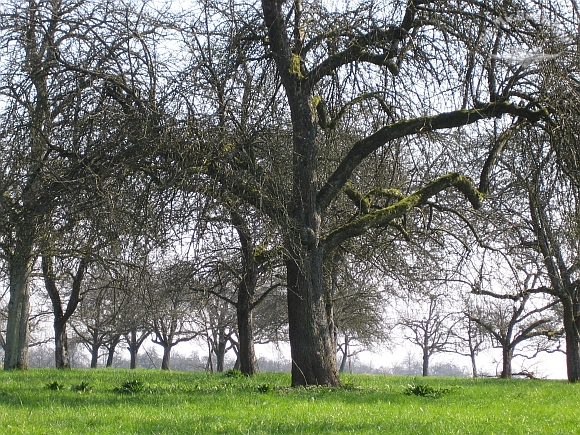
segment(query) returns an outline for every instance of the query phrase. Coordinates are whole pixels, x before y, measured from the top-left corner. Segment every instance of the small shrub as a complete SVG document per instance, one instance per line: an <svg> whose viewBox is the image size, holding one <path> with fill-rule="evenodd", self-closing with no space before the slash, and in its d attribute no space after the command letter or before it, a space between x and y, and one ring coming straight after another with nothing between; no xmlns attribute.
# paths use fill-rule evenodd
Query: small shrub
<svg viewBox="0 0 580 435"><path fill-rule="evenodd" d="M236 369L230 369L225 373L226 377L237 378L241 378L246 376L240 371L241 370Z"/></svg>
<svg viewBox="0 0 580 435"><path fill-rule="evenodd" d="M145 386L141 381L137 380L130 380L132 381L127 381L122 384L121 386L114 389L115 392L127 394L134 394L142 392L145 388Z"/></svg>
<svg viewBox="0 0 580 435"><path fill-rule="evenodd" d="M262 394L266 393L270 391L271 387L269 383L265 383L265 384L258 385L257 388L258 392L262 393Z"/></svg>
<svg viewBox="0 0 580 435"><path fill-rule="evenodd" d="M52 382L47 384L46 386L49 390L58 391L64 389L64 385L58 382L59 381L54 381Z"/></svg>
<svg viewBox="0 0 580 435"><path fill-rule="evenodd" d="M90 386L87 382L83 381L82 383L77 385L73 385L71 388L72 390L80 393L85 392L89 392L91 391L91 387Z"/></svg>
<svg viewBox="0 0 580 435"><path fill-rule="evenodd" d="M432 386L426 384L416 383L410 383L404 390L404 394L409 395L414 395L424 397L430 397L434 398L439 397L451 391L451 388L436 388Z"/></svg>

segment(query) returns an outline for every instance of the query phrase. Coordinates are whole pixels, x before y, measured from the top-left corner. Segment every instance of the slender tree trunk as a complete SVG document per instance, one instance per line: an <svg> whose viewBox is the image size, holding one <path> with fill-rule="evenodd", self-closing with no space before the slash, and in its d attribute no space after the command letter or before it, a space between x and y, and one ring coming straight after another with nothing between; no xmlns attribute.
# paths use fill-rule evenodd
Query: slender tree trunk
<svg viewBox="0 0 580 435"><path fill-rule="evenodd" d="M345 334L345 336L343 354L339 370L339 373L343 373L345 369L347 360L348 360L349 346L349 339L348 335Z"/></svg>
<svg viewBox="0 0 580 435"><path fill-rule="evenodd" d="M208 371L211 373L215 372L214 371L214 367L212 355L213 353L212 348L211 341L208 334L207 338L208 352L208 358L206 366L206 371Z"/></svg>
<svg viewBox="0 0 580 435"><path fill-rule="evenodd" d="M422 376L425 377L429 376L429 369L430 357L428 349L425 348L423 351L423 355L422 372Z"/></svg>
<svg viewBox="0 0 580 435"><path fill-rule="evenodd" d="M130 353L130 368L135 370L138 366L138 352L145 339L149 336L149 332L144 332L138 339L137 334L137 330L130 330L128 337L127 335L126 338L128 345L128 349Z"/></svg>
<svg viewBox="0 0 580 435"><path fill-rule="evenodd" d="M130 355L130 369L136 369L138 366L138 355L139 345L137 342L137 332L133 329L130 333L128 341L128 348Z"/></svg>
<svg viewBox="0 0 580 435"><path fill-rule="evenodd" d="M472 376L474 379L478 377L477 376L476 353L476 345L474 345L474 337L472 333L473 324L469 320L468 334L469 356L470 356L472 371Z"/></svg>
<svg viewBox="0 0 580 435"><path fill-rule="evenodd" d="M81 285L88 262L84 259L80 260L77 271L73 278L73 283L69 300L65 312L63 309L62 302L56 282L55 276L52 265L52 257L43 254L42 259L42 268L46 291L50 297L53 310L54 319L53 323L55 336L55 367L61 369L67 369L71 368L71 364L68 346L67 327L67 322L76 309L80 301L80 295Z"/></svg>
<svg viewBox="0 0 580 435"><path fill-rule="evenodd" d="M218 332L217 339L217 346L215 347L216 361L216 372L220 373L224 372L225 366L225 358L227 341L225 336L225 332L223 328L220 328Z"/></svg>
<svg viewBox="0 0 580 435"><path fill-rule="evenodd" d="M161 370L170 370L170 366L171 350L172 346L167 345L163 345L163 354Z"/></svg>
<svg viewBox="0 0 580 435"><path fill-rule="evenodd" d="M66 326L66 322L62 319L55 319L54 323L55 343L55 364L56 368L61 369L71 369L71 363L68 346L68 339Z"/></svg>
<svg viewBox="0 0 580 435"><path fill-rule="evenodd" d="M580 381L580 314L580 304L576 303L570 298L566 298L562 300L563 310L563 319L566 341L566 352L567 372L568 380L575 383Z"/></svg>
<svg viewBox="0 0 580 435"><path fill-rule="evenodd" d="M108 356L107 358L106 367L111 367L113 366L114 356L116 348L116 347L120 341L121 337L119 334L112 339L108 346Z"/></svg>
<svg viewBox="0 0 580 435"><path fill-rule="evenodd" d="M237 362L242 373L249 376L258 372L257 362L254 345L253 324L253 313L258 274L258 267L255 256L255 247L252 241L251 235L243 218L235 211L231 211L232 222L237 230L241 246L243 271L243 275L238 287L238 299L236 305L238 333L238 348Z"/></svg>
<svg viewBox="0 0 580 435"><path fill-rule="evenodd" d="M472 351L470 354L471 363L472 371L472 376L474 379L478 377L477 373L477 369L476 362L475 353Z"/></svg>
<svg viewBox="0 0 580 435"><path fill-rule="evenodd" d="M255 352L253 330L253 302L257 279L257 270L255 265L246 265L244 276L240 284L238 291L238 300L236 305L237 315L238 337L238 359L241 372L247 375L253 375L258 372L257 361Z"/></svg>
<svg viewBox="0 0 580 435"><path fill-rule="evenodd" d="M9 272L10 298L8 306L8 318L6 334L5 338L6 342L5 348L4 369L16 369L27 370L29 365L28 356L30 298L29 279L31 272L32 255L31 254L32 249L31 244L17 243L17 253L9 260Z"/></svg>

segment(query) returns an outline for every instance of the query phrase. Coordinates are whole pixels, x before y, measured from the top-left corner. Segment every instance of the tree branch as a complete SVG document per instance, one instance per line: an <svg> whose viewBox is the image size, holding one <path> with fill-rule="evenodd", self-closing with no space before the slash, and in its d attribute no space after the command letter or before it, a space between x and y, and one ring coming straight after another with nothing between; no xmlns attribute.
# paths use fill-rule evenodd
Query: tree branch
<svg viewBox="0 0 580 435"><path fill-rule="evenodd" d="M540 293L544 293L556 296L554 290L548 287L543 286L533 289L528 289L518 293L514 294L501 294L476 288L471 291L472 294L489 296L498 299L508 299L516 301L523 297L527 294Z"/></svg>
<svg viewBox="0 0 580 435"><path fill-rule="evenodd" d="M413 194L401 199L394 204L358 218L337 229L329 234L320 244L324 244L326 249L331 250L337 247L346 240L363 234L371 228L386 224L399 217L403 216L413 208L426 203L428 199L450 187L454 187L462 192L475 208L479 208L483 199L481 194L469 179L457 173L450 173L430 183Z"/></svg>
<svg viewBox="0 0 580 435"><path fill-rule="evenodd" d="M490 103L478 108L448 112L432 116L428 116L401 121L385 126L373 134L355 143L317 195L317 206L319 211L325 210L341 189L357 167L371 154L388 142L402 137L444 129L459 127L471 124L481 120L508 114L524 118L533 123L549 115L545 109L534 111L505 102L497 103Z"/></svg>

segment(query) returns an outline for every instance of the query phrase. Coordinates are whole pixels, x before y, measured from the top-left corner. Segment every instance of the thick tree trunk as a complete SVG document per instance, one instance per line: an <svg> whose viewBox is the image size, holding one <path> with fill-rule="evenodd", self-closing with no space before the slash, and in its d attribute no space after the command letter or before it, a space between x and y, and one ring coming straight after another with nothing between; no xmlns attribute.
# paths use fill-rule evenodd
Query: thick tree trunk
<svg viewBox="0 0 580 435"><path fill-rule="evenodd" d="M94 369L96 369L98 365L98 361L100 348L101 345L98 343L96 343L91 346L91 363L90 367Z"/></svg>
<svg viewBox="0 0 580 435"><path fill-rule="evenodd" d="M500 377L503 379L510 379L512 376L512 368L513 348L510 346L502 346L502 371Z"/></svg>
<svg viewBox="0 0 580 435"><path fill-rule="evenodd" d="M301 265L293 261L287 261L288 281L288 292L289 336L291 348L292 368L292 386L311 385L317 385L340 386L333 341L329 331L329 323L326 318L326 306L322 282L322 254L316 251L308 258L304 258Z"/></svg>
<svg viewBox="0 0 580 435"><path fill-rule="evenodd" d="M333 327L324 292L323 265L324 252L320 244L320 228L322 213L317 203L319 150L317 140L316 110L312 104L312 86L303 74L303 61L300 57L304 36L301 22L302 2L295 2L295 20L292 42L288 34L286 13L283 9L284 2L272 0L262 0L262 7L269 36L269 42L288 100L293 130L292 195L289 213L290 223L285 226L285 242L289 255L287 266L287 294L289 318L289 332L292 360L292 386L321 385L340 386L336 361L336 349L331 331Z"/></svg>
<svg viewBox="0 0 580 435"><path fill-rule="evenodd" d="M8 320L7 325L4 364L4 369L16 369L27 370L29 365L28 356L29 334L29 323L30 301L29 279L31 271L31 248L25 249L21 243L17 245L22 251L18 252L10 259L9 270L10 298L8 306Z"/></svg>
<svg viewBox="0 0 580 435"><path fill-rule="evenodd" d="M55 364L56 368L61 369L71 369L71 364L68 346L68 339L66 325L66 321L63 321L63 319L58 319L54 321L55 345Z"/></svg>
<svg viewBox="0 0 580 435"><path fill-rule="evenodd" d="M161 370L170 370L171 347L172 346L165 346L164 344L163 349L163 354Z"/></svg>
<svg viewBox="0 0 580 435"><path fill-rule="evenodd" d="M293 228L288 228L289 233L287 242L290 258L287 263L289 334L292 357L292 385L321 385L340 386L336 361L336 345L334 341L332 311L326 298L323 265L325 252L320 243L320 234L321 214L316 204L317 184L318 147L316 143L316 126L314 122L315 116L309 97L300 86L293 98L289 97L292 114L294 151L293 172L294 182L292 208Z"/></svg>
<svg viewBox="0 0 580 435"><path fill-rule="evenodd" d="M580 381L580 318L579 313L580 309L580 305L570 300L562 300L563 310L563 318L566 340L566 352L567 372L568 380L575 383Z"/></svg>

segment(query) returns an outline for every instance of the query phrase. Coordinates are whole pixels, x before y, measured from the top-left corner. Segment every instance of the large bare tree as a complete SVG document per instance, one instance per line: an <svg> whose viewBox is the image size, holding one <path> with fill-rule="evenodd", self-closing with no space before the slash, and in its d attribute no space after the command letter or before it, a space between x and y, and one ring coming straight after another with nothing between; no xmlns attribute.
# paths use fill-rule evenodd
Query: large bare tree
<svg viewBox="0 0 580 435"><path fill-rule="evenodd" d="M292 188L287 206L288 222L283 230L287 252L288 303L293 385L313 384L340 385L337 374L323 279L324 258L346 240L362 235L371 228L389 223L452 187L457 188L477 209L487 191L488 179L499 149L491 144L486 163L469 175L481 176L479 191L470 179L447 168L448 173L433 174L431 179L417 180L416 187L407 194L399 191L390 192L394 203L372 210L373 196L366 196L365 184L358 182L359 169L368 157L394 141L467 126L482 120L508 115L526 122L537 122L548 113L521 106L509 96L517 90L521 75L500 69L493 60L493 41L501 41L501 48L509 47L511 30L490 27L490 18L504 16L508 11L488 9L484 4L470 3L459 9L446 2L434 4L419 2L378 4L371 2L328 11L322 3L296 1L262 0L262 12L267 31L267 49L274 61L287 99L292 131ZM364 135L349 144L327 173L323 173L320 160L324 146L323 131L337 125L350 106L374 100L374 110L384 111L383 125L369 126L360 118L358 126ZM350 180L358 192L360 214L338 226L326 228L327 210ZM449 93L458 87L469 87L464 99L452 97L453 104L424 104L429 99ZM341 95L334 100L345 103L328 110L324 107L329 100L328 90L334 82ZM490 53L470 54L478 40L481 46L489 45ZM456 59L466 59L474 65L470 68L453 68ZM487 80L490 85L485 92L473 92ZM419 95L419 86L429 89L428 94ZM374 98L373 89L381 89L380 98Z"/></svg>
<svg viewBox="0 0 580 435"><path fill-rule="evenodd" d="M459 7L453 2L358 2L334 5L313 1L262 0L259 7L230 3L219 9L208 2L199 2L201 16L191 49L201 66L191 71L197 77L204 70L205 88L191 95L188 116L189 132L184 149L204 149L204 155L189 165L218 188L251 205L277 227L284 246L287 272L289 329L292 358L292 384L340 385L335 359L333 312L324 275L326 259L345 242L365 234L371 229L398 223L409 213L431 202L432 212L449 210L460 198L447 190L457 191L477 209L488 192L493 170L509 134L516 129L526 128L547 118L549 113L528 96L537 65L546 57L532 57L523 68L510 64L509 53L514 49L537 50L536 40L529 36L545 24L533 19L535 14L524 1L501 6L469 1ZM371 173L367 165L376 155L389 162L394 173ZM496 136L479 135L495 127ZM505 21L512 14L529 18ZM247 92L249 84L255 84L259 92ZM479 137L493 138L484 144ZM454 155L455 160L440 157Z"/></svg>

